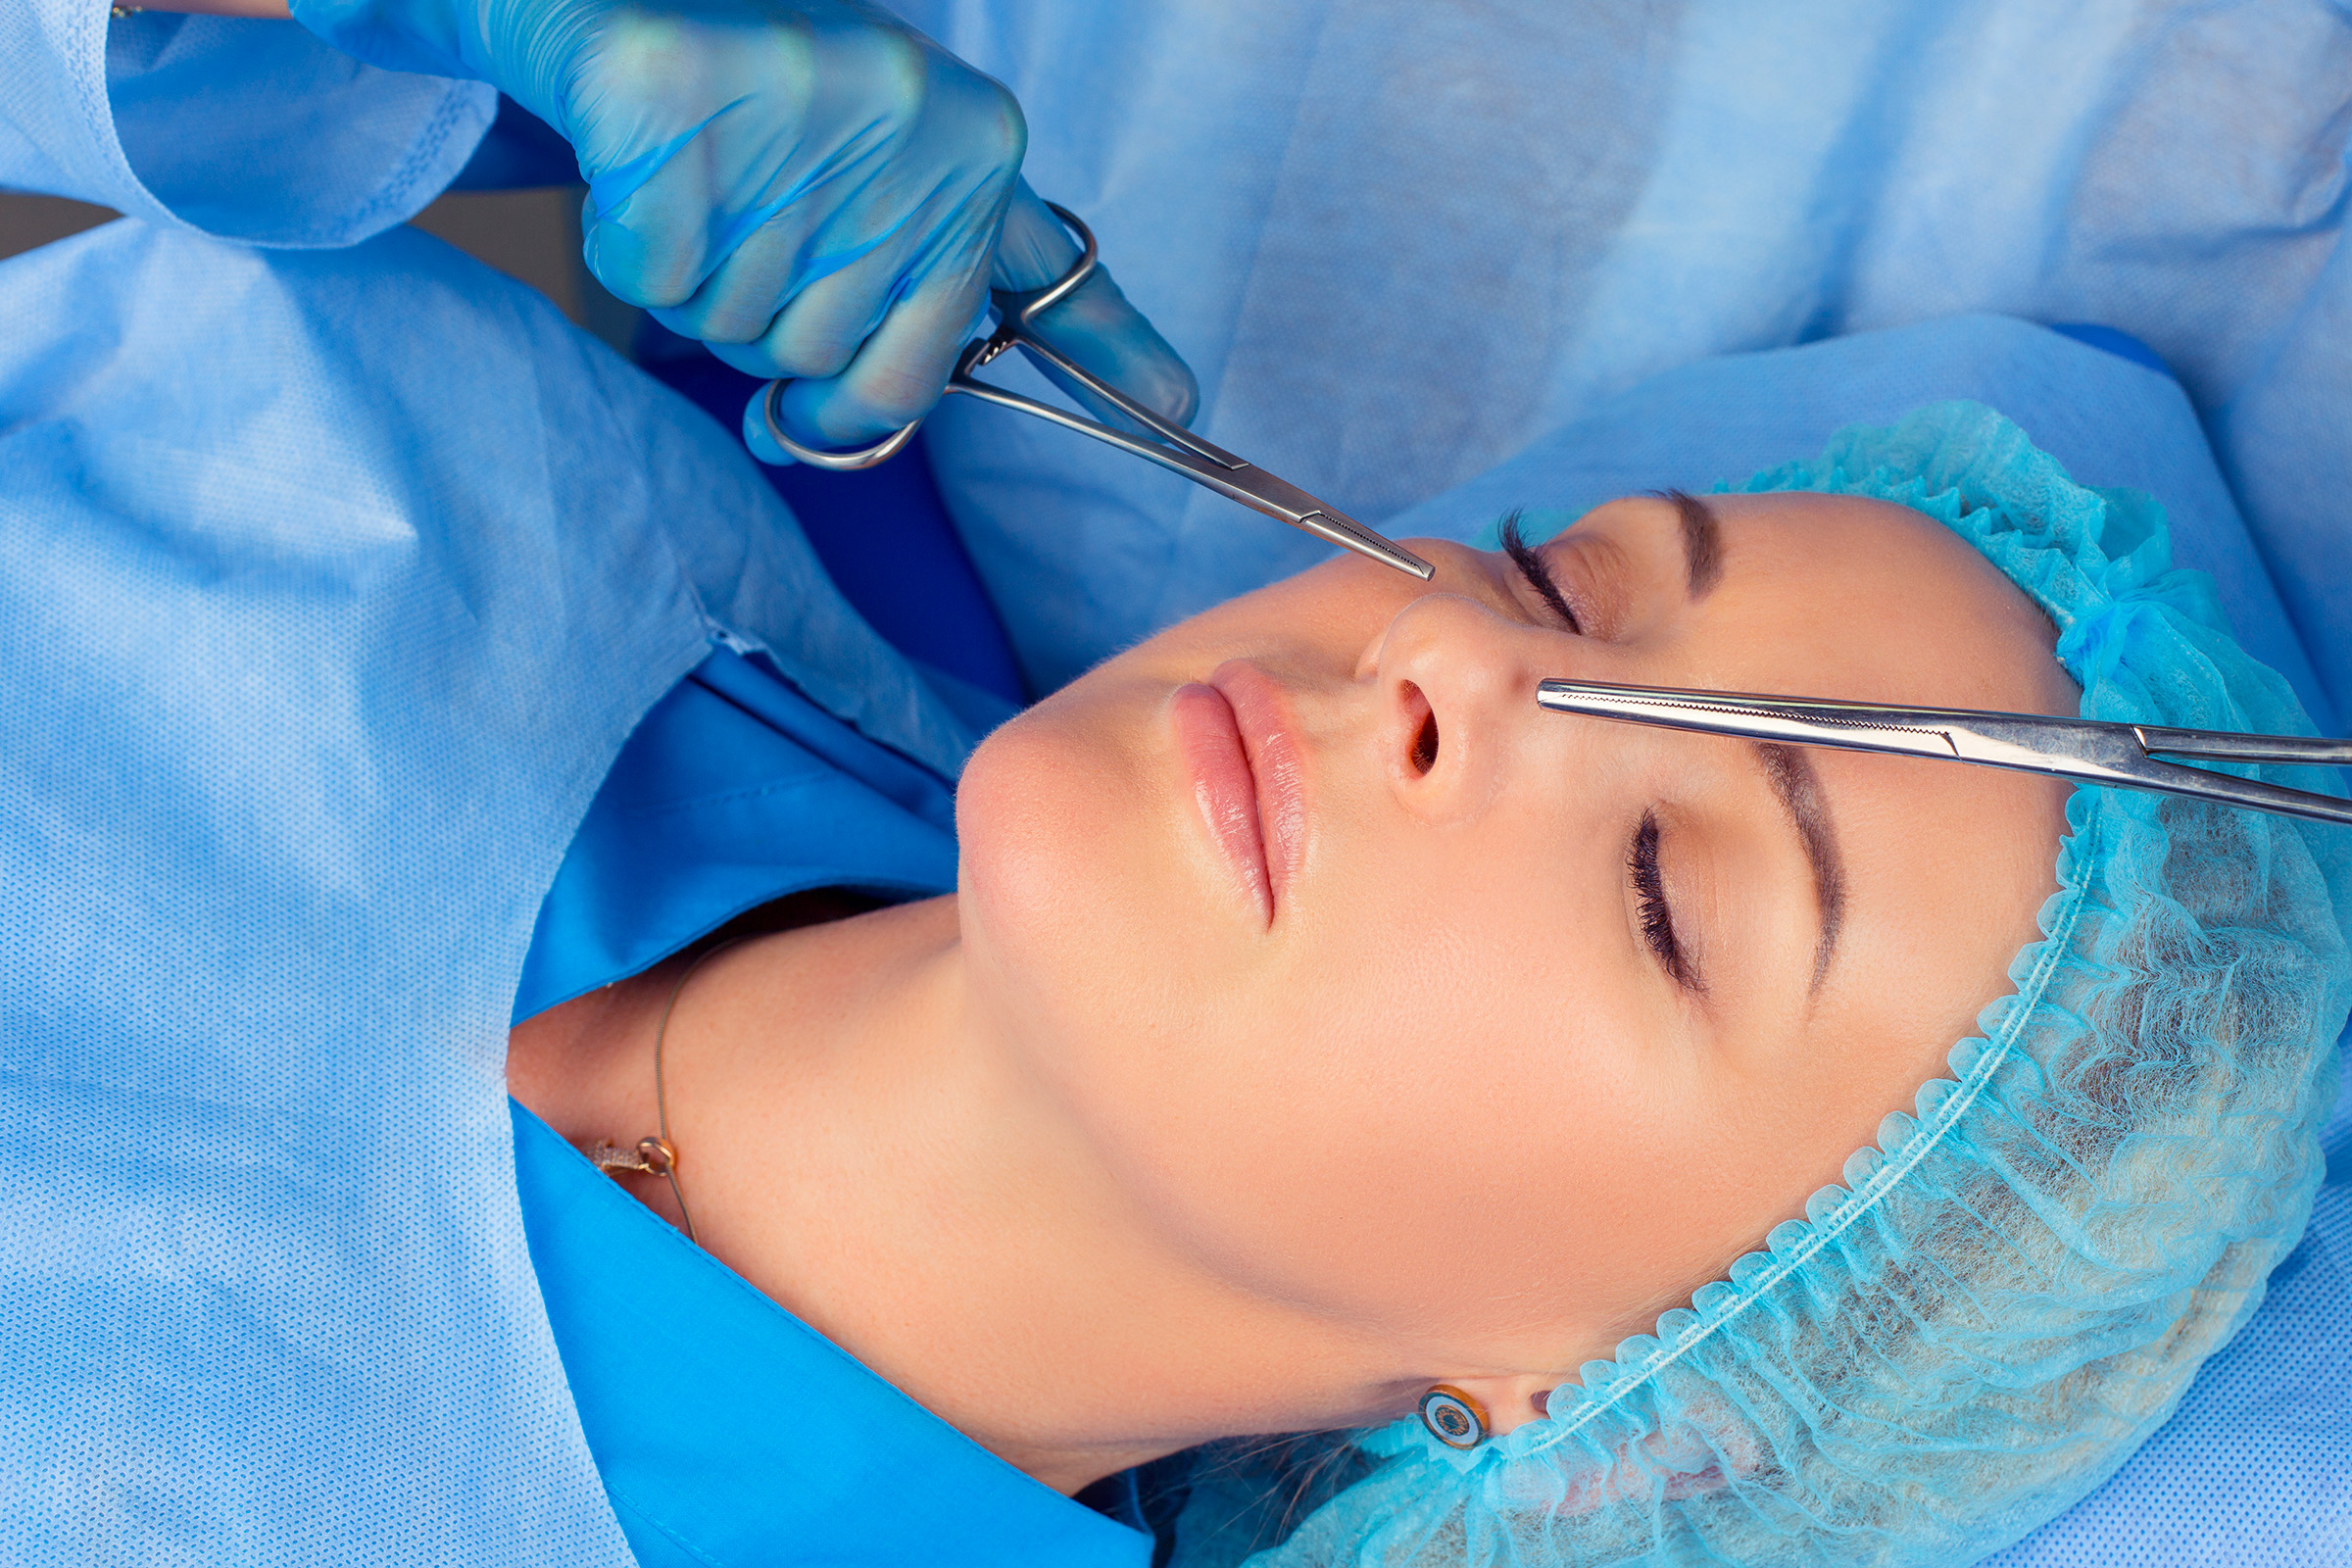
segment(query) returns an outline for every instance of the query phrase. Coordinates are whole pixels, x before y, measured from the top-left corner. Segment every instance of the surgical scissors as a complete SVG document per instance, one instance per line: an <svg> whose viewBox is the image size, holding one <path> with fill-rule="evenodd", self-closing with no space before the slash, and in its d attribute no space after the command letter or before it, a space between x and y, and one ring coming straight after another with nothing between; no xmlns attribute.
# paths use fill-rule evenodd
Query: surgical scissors
<svg viewBox="0 0 2352 1568"><path fill-rule="evenodd" d="M2352 766L2352 740L2212 731L1981 710L1874 704L1547 678L1538 684L1537 702L1546 710L1771 742L1910 756L2045 774L2078 782L2174 794L2314 820L2352 824L2352 801L2162 760L2157 753L2229 761Z"/></svg>
<svg viewBox="0 0 2352 1568"><path fill-rule="evenodd" d="M1217 447L1133 400L1065 358L1032 331L1033 321L1083 284L1097 267L1097 243L1090 229L1069 210L1047 204L1081 243L1082 256L1060 278L1040 290L991 292L999 321L994 331L966 345L945 389L1028 414L1088 435L1175 471L1219 494L1299 529L1426 581L1434 574L1432 565L1313 496ZM1158 439L1146 439L974 378L972 372L1014 346L1061 372ZM902 451L922 421L918 418L869 448L850 452L831 452L803 446L783 432L777 416L783 379L766 384L758 404L768 435L792 458L813 466L842 472L875 466Z"/></svg>

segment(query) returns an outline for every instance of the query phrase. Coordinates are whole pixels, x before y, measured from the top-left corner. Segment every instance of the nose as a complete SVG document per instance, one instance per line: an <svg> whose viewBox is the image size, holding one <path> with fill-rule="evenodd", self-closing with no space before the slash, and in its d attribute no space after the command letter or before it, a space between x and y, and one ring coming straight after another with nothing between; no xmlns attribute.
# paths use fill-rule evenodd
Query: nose
<svg viewBox="0 0 2352 1568"><path fill-rule="evenodd" d="M1571 674L1562 645L1570 639L1506 618L1474 599L1452 594L1428 594L1415 598L1392 618L1367 656L1380 706L1378 739L1393 785L1410 808L1436 821L1476 816L1502 788L1528 725L1544 715L1535 703L1536 683L1544 676Z"/></svg>

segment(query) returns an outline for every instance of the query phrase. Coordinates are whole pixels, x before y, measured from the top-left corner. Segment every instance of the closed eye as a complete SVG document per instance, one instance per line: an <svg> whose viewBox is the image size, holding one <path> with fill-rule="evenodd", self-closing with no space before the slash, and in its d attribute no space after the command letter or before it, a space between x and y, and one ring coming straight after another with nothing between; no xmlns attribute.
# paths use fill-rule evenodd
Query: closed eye
<svg viewBox="0 0 2352 1568"><path fill-rule="evenodd" d="M1499 530L1499 542L1505 554L1528 584L1558 616L1570 632L1583 636L1583 629L1576 613L1566 600L1541 552L1525 540L1521 531L1521 513L1515 509L1503 518Z"/></svg>
<svg viewBox="0 0 2352 1568"><path fill-rule="evenodd" d="M1637 895L1639 920L1644 939L1669 976L1684 989L1703 993L1705 989L1692 967L1675 930L1671 907L1665 896L1658 855L1659 827L1654 813L1644 812L1630 849L1627 868Z"/></svg>

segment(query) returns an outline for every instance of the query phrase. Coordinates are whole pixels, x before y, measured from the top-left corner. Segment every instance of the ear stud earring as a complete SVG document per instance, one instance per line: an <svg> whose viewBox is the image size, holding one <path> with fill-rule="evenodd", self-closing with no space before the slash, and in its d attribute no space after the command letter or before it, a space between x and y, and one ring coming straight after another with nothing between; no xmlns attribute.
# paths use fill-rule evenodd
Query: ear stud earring
<svg viewBox="0 0 2352 1568"><path fill-rule="evenodd" d="M1483 1407L1470 1394L1449 1385L1436 1385L1423 1396L1419 1405L1420 1418L1431 1434L1447 1446L1458 1449L1470 1449L1482 1444L1489 1434L1487 1416Z"/></svg>

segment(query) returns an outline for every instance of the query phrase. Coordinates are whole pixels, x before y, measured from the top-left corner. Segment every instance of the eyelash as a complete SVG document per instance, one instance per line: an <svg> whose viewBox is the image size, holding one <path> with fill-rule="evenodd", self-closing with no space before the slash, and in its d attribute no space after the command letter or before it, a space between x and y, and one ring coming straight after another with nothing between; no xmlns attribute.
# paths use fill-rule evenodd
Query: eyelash
<svg viewBox="0 0 2352 1568"><path fill-rule="evenodd" d="M1628 869L1638 896L1640 920L1644 938L1671 978L1686 989L1700 990L1674 929L1671 909L1665 897L1657 854L1659 830L1654 813L1645 812L1629 850ZM1573 634L1583 635L1582 625L1540 551L1526 542L1520 530L1521 514L1516 509L1503 518L1498 533L1502 549L1517 570Z"/></svg>
<svg viewBox="0 0 2352 1568"><path fill-rule="evenodd" d="M1687 989L1699 990L1675 932L1671 910L1664 894L1658 859L1659 829L1654 813L1644 812L1629 852L1628 870L1639 899L1639 914L1643 936L1672 979Z"/></svg>
<svg viewBox="0 0 2352 1568"><path fill-rule="evenodd" d="M1572 633L1583 635L1581 622L1561 592L1554 576L1539 550L1526 542L1520 530L1521 513L1515 509L1503 518L1498 532L1501 548L1521 575L1550 609L1556 612Z"/></svg>

